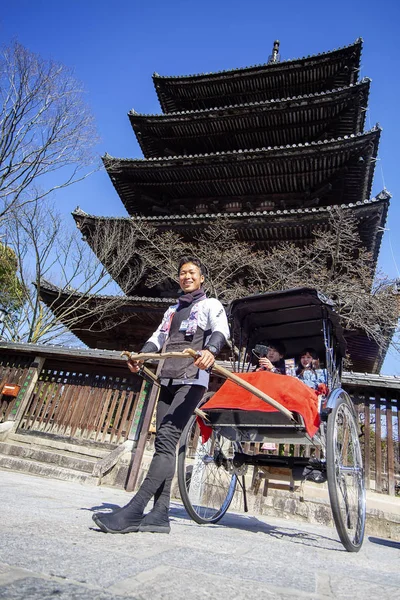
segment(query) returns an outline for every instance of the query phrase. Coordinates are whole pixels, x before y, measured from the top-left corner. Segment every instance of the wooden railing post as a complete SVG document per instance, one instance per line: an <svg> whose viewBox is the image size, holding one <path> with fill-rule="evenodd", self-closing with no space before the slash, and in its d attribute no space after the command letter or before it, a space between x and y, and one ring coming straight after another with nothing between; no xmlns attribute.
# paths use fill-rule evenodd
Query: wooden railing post
<svg viewBox="0 0 400 600"><path fill-rule="evenodd" d="M18 429L24 416L25 412L42 369L46 359L37 355L28 370L26 378L18 394L14 407L9 416L9 420L14 422L10 431L14 432Z"/></svg>
<svg viewBox="0 0 400 600"><path fill-rule="evenodd" d="M394 464L394 443L393 434L392 413L391 398L388 392L386 399L386 418L387 440L387 465L388 487L388 494L394 496L395 494L395 487Z"/></svg>
<svg viewBox="0 0 400 600"><path fill-rule="evenodd" d="M367 392L364 392L364 460L365 482L366 489L369 490L370 486L371 475L370 460L371 453L370 452L371 437L370 433L371 429L370 424L370 401Z"/></svg>
<svg viewBox="0 0 400 600"><path fill-rule="evenodd" d="M151 383L145 380L143 380L141 388L138 395L138 398L135 409L127 439L136 443L138 440L140 435L141 423L143 421L144 413L144 408L146 404L149 394L151 391Z"/></svg>
<svg viewBox="0 0 400 600"><path fill-rule="evenodd" d="M128 491L133 491L136 485L148 435L149 429L158 397L160 388L157 385L153 384L150 392L144 400L140 417L141 422L140 433L138 437L138 429L132 430L130 436L134 436L137 441L133 456L125 489ZM161 371L164 362L162 359L158 364L156 375L158 376ZM135 421L132 426L135 427Z"/></svg>
<svg viewBox="0 0 400 600"><path fill-rule="evenodd" d="M133 491L136 485L148 435L148 432L154 411L155 404L159 393L159 388L155 385L153 385L149 396L142 423L140 435L135 449L126 486L126 491Z"/></svg>
<svg viewBox="0 0 400 600"><path fill-rule="evenodd" d="M381 399L380 394L376 394L375 399L375 491L380 492L382 491L382 460L381 427Z"/></svg>
<svg viewBox="0 0 400 600"><path fill-rule="evenodd" d="M398 449L397 460L399 465L400 463L400 400L398 396L396 400L397 412L397 438L398 442L397 447L398 445ZM400 480L398 483L399 483L400 486Z"/></svg>

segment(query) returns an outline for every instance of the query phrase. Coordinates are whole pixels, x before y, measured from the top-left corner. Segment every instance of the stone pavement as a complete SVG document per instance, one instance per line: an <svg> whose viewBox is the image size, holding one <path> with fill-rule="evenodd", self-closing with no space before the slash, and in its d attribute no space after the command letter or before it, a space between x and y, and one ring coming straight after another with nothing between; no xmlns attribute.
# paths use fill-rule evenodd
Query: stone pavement
<svg viewBox="0 0 400 600"><path fill-rule="evenodd" d="M275 518L230 513L217 525L199 526L189 520L182 506L174 502L172 509L172 530L170 535L138 533L114 535L100 533L91 519L92 512L125 504L131 496L119 489L87 486L76 483L46 479L15 472L0 471L0 600L115 600L125 598L144 600L171 599L175 600L304 599L328 599L395 598L400 596L400 542L369 536L358 554L347 553L340 544L335 530L328 527Z"/></svg>

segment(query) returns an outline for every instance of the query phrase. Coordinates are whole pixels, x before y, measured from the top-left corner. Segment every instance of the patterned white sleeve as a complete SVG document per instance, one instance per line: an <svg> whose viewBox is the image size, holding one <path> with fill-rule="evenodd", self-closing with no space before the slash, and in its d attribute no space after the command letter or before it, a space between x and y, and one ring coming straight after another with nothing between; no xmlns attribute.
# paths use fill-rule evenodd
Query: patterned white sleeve
<svg viewBox="0 0 400 600"><path fill-rule="evenodd" d="M209 298L207 301L209 310L208 311L208 316L209 328L212 332L210 333L219 332L224 336L226 340L229 340L230 336L229 328L228 323L227 316L224 308L220 301L214 298Z"/></svg>
<svg viewBox="0 0 400 600"><path fill-rule="evenodd" d="M167 338L168 332L164 332L163 329L166 323L171 316L172 311L170 306L164 314L161 322L157 329L147 341L146 343L150 342L154 344L160 352Z"/></svg>

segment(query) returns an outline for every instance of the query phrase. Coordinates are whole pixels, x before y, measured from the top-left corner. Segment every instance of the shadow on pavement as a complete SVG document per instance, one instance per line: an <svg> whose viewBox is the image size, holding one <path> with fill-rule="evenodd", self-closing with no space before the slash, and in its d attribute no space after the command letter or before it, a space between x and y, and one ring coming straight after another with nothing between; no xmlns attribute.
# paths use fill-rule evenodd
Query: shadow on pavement
<svg viewBox="0 0 400 600"><path fill-rule="evenodd" d="M340 541L334 538L308 532L303 532L298 529L282 526L271 525L260 520L254 516L246 516L238 514L226 514L218 523L207 525L216 528L228 528L246 531L253 533L264 533L277 539L283 538L290 539L295 543L300 543L304 545L313 546L318 545L318 547L338 551L344 551ZM183 506L171 505L169 515L174 519L185 521L193 525L197 525L190 517ZM118 504L102 503L101 505L79 509L91 512L112 512L120 508ZM398 548L400 544L378 538L368 538L374 543L379 543ZM323 545L324 540L329 541L331 545L327 546ZM100 532L100 529L95 529L96 525L89 528ZM339 546L332 548L332 544Z"/></svg>
<svg viewBox="0 0 400 600"><path fill-rule="evenodd" d="M334 544L338 544L338 547L326 546L328 550L345 551L339 540L321 535L307 532L303 532L289 527L285 527L270 525L260 520L253 516L244 516L237 514L226 514L218 523L209 525L216 528L220 527L229 528L246 531L254 533L264 533L277 539L282 538L287 538L292 539L294 543L298 543L315 546L316 542L322 549L321 541L326 540ZM183 507L171 506L169 515L176 519L186 520L195 524L191 519Z"/></svg>
<svg viewBox="0 0 400 600"><path fill-rule="evenodd" d="M400 542L398 542L391 540L380 538L372 537L368 538L371 543L377 544L393 548L400 549Z"/></svg>
<svg viewBox="0 0 400 600"><path fill-rule="evenodd" d="M112 512L116 510L121 508L119 505L107 503L103 503L100 505L95 506L88 508L90 507L83 507L78 510L80 510L94 512L107 512L108 508L108 512Z"/></svg>

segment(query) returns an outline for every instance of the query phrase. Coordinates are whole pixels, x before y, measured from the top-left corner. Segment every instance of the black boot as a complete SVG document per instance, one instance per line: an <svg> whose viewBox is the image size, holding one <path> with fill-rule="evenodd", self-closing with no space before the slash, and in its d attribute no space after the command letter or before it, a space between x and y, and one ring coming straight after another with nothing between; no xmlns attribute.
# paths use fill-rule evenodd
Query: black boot
<svg viewBox="0 0 400 600"><path fill-rule="evenodd" d="M163 507L162 509L153 508L142 520L139 527L139 532L164 533L170 533L170 525L168 513L168 508Z"/></svg>
<svg viewBox="0 0 400 600"><path fill-rule="evenodd" d="M140 504L133 499L127 505L116 511L111 513L97 513L92 516L92 519L101 530L106 533L118 533L122 534L132 532L136 532L139 530L139 526L143 518L143 508L141 508Z"/></svg>

